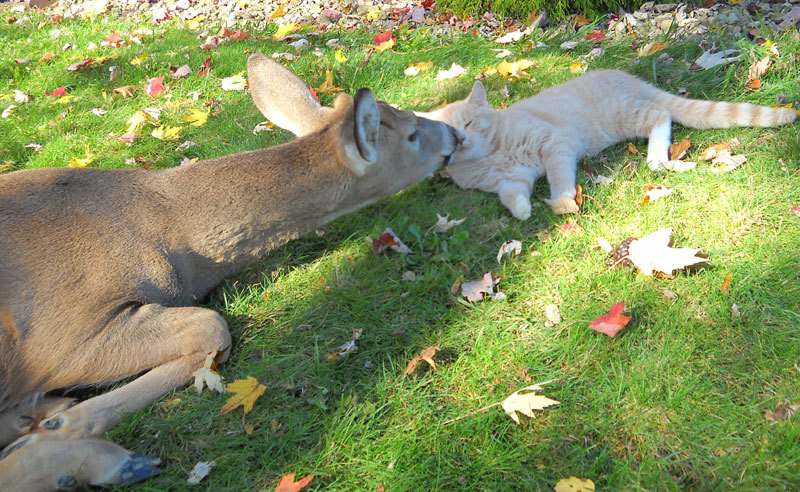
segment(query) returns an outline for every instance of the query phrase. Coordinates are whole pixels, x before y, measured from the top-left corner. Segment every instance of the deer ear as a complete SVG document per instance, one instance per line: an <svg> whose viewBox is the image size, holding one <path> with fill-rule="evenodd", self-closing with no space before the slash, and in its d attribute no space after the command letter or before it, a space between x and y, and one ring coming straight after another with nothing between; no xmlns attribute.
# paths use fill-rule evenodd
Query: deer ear
<svg viewBox="0 0 800 492"><path fill-rule="evenodd" d="M380 123L380 112L376 101L371 91L366 88L361 88L356 93L354 97L354 135L357 148L360 155L368 164L361 172L365 171L367 166L375 163L378 159L380 150L379 145Z"/></svg>
<svg viewBox="0 0 800 492"><path fill-rule="evenodd" d="M485 89L480 81L476 81L473 87L471 92L467 98L467 102L471 104L484 105L488 104L488 100L487 98Z"/></svg>
<svg viewBox="0 0 800 492"><path fill-rule="evenodd" d="M331 109L322 107L314 98L306 84L296 75L278 62L269 57L258 54L250 56L247 63L248 75L248 80L254 103L264 116L277 126L291 132L299 137L314 132L324 124Z"/></svg>

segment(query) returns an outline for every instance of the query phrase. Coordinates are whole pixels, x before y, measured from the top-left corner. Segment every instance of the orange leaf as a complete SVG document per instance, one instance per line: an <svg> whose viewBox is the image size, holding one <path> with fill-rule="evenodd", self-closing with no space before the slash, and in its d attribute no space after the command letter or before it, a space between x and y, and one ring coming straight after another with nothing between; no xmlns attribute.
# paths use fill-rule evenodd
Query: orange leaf
<svg viewBox="0 0 800 492"><path fill-rule="evenodd" d="M669 148L669 160L680 160L685 156L686 152L691 146L691 139L688 137L681 141L671 144Z"/></svg>
<svg viewBox="0 0 800 492"><path fill-rule="evenodd" d="M160 77L148 78L145 87L145 93L150 96L154 98L160 96L165 90L167 86L163 84L164 76L158 76Z"/></svg>
<svg viewBox="0 0 800 492"><path fill-rule="evenodd" d="M385 32L379 34L374 37L374 40L377 45L379 45L382 43L389 41L392 37L392 30L390 29Z"/></svg>
<svg viewBox="0 0 800 492"><path fill-rule="evenodd" d="M295 473L290 473L281 477L276 487L275 492L298 492L305 488L314 478L313 474L306 477L296 482L294 481Z"/></svg>
<svg viewBox="0 0 800 492"><path fill-rule="evenodd" d="M731 275L730 273L726 275L722 284L720 287L720 291L724 294L728 294L730 290L730 285L732 277L732 273Z"/></svg>
<svg viewBox="0 0 800 492"><path fill-rule="evenodd" d="M619 302L613 305L608 314L601 316L590 322L589 328L614 338L628 323L632 317L621 314L625 307L625 302Z"/></svg>
<svg viewBox="0 0 800 492"><path fill-rule="evenodd" d="M750 78L749 78L745 85L745 88L753 90L758 89L762 86L762 82L756 77L752 77Z"/></svg>

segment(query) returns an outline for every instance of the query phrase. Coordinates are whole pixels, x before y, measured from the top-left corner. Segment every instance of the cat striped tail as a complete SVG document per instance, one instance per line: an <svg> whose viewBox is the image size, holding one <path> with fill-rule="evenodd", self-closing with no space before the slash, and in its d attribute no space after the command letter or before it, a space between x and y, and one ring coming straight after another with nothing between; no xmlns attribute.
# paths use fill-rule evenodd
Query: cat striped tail
<svg viewBox="0 0 800 492"><path fill-rule="evenodd" d="M748 126L771 127L792 123L797 118L797 114L793 109L785 108L775 108L744 103L715 102L682 98L657 89L652 100L669 111L673 120L685 126L699 129L726 128L734 126Z"/></svg>

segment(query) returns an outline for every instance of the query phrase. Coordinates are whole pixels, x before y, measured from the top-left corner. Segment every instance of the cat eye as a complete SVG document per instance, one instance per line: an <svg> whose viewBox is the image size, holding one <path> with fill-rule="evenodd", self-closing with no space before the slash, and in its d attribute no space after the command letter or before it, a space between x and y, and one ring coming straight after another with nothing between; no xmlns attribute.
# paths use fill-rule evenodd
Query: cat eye
<svg viewBox="0 0 800 492"><path fill-rule="evenodd" d="M465 129L469 127L469 125L474 121L472 120L471 120L467 122L464 126Z"/></svg>

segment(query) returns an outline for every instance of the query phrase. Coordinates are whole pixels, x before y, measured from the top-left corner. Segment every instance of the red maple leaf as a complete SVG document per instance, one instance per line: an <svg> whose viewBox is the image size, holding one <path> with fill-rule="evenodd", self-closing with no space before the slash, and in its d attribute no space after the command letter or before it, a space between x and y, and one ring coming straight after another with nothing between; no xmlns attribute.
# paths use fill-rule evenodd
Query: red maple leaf
<svg viewBox="0 0 800 492"><path fill-rule="evenodd" d="M115 31L100 43L101 46L107 46L120 47L124 42L118 33Z"/></svg>
<svg viewBox="0 0 800 492"><path fill-rule="evenodd" d="M164 76L161 76L153 78L148 78L144 88L146 94L154 98L160 96L165 90L167 86L163 84Z"/></svg>
<svg viewBox="0 0 800 492"><path fill-rule="evenodd" d="M313 474L305 477L295 483L295 473L290 473L281 477L275 489L276 492L299 492L309 484L314 477Z"/></svg>
<svg viewBox="0 0 800 492"><path fill-rule="evenodd" d="M375 44L379 45L392 39L392 29L390 29L385 32L377 35L374 38Z"/></svg>
<svg viewBox="0 0 800 492"><path fill-rule="evenodd" d="M66 93L64 85L63 85L51 92L46 90L45 91L45 95L55 97L60 97L66 95Z"/></svg>
<svg viewBox="0 0 800 492"><path fill-rule="evenodd" d="M94 62L94 60L90 58L89 58L82 60L71 65L67 67L66 66L66 70L71 71L76 71L80 68L87 66L92 63Z"/></svg>
<svg viewBox="0 0 800 492"><path fill-rule="evenodd" d="M211 59L209 56L204 62L201 67L198 68L198 76L203 77L207 76L210 70Z"/></svg>
<svg viewBox="0 0 800 492"><path fill-rule="evenodd" d="M595 29L588 33L584 36L584 39L589 40L594 40L601 41L605 38L605 34L599 30Z"/></svg>
<svg viewBox="0 0 800 492"><path fill-rule="evenodd" d="M632 317L621 314L625 307L625 302L618 302L612 306L608 314L601 316L590 322L589 328L614 338L628 323Z"/></svg>
<svg viewBox="0 0 800 492"><path fill-rule="evenodd" d="M249 31L245 31L237 30L227 36L228 41L234 40L238 40L239 41L248 39L250 37L250 33Z"/></svg>

